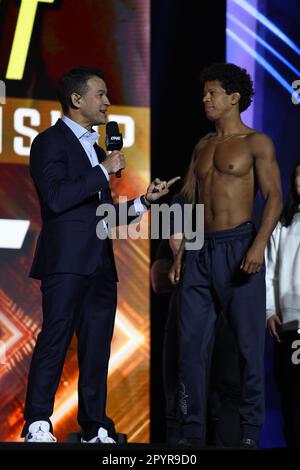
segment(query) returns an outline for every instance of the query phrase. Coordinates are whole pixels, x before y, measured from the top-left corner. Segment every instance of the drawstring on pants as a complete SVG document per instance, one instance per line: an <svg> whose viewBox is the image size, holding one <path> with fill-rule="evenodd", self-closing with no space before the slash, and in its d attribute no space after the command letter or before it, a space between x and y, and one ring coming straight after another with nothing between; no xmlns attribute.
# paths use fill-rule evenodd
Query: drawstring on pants
<svg viewBox="0 0 300 470"><path fill-rule="evenodd" d="M215 247L215 239L213 238L209 238L208 241L210 250L213 251Z"/></svg>

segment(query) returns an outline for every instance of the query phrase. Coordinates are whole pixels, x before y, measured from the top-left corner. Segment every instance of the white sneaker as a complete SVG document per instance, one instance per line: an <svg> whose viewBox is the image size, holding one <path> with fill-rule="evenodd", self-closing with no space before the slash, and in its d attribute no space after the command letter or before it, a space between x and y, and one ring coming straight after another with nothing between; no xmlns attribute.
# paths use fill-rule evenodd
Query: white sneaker
<svg viewBox="0 0 300 470"><path fill-rule="evenodd" d="M50 424L46 421L37 421L32 423L29 427L28 432L25 437L25 442L45 442L50 443L57 442L57 440L50 431Z"/></svg>
<svg viewBox="0 0 300 470"><path fill-rule="evenodd" d="M98 435L95 437L88 441L86 441L81 438L81 442L84 443L93 443L112 444L116 444L116 443L113 439L108 436L108 434L107 430L101 427L100 427L98 431Z"/></svg>

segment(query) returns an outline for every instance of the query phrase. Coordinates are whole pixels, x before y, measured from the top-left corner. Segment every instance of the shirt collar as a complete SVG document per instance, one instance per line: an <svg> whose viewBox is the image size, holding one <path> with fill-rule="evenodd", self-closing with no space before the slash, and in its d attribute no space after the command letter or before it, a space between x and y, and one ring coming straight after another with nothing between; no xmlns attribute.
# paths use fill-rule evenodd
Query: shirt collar
<svg viewBox="0 0 300 470"><path fill-rule="evenodd" d="M62 117L62 121L69 127L78 139L84 138L85 139L90 141L90 142L94 143L98 140L99 136L98 132L92 130L92 132L87 131L87 129L86 129L68 117L64 115Z"/></svg>

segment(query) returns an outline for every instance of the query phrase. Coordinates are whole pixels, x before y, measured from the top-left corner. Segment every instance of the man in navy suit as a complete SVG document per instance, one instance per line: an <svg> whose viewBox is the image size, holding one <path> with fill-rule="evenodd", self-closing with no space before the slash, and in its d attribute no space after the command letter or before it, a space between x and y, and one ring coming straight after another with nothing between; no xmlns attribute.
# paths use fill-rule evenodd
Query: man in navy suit
<svg viewBox="0 0 300 470"><path fill-rule="evenodd" d="M59 97L64 115L57 123L37 136L32 145L30 156L30 170L41 205L42 227L38 240L30 276L41 280L43 315L42 328L37 340L31 363L24 416L26 421L22 434L26 442L56 442L50 418L53 412L55 394L59 383L68 346L75 330L78 342L79 384L78 421L81 427L83 442L115 443L115 431L113 421L106 416L107 373L117 300L117 275L110 238L99 239L96 234L96 227L99 222L96 211L99 204L113 204L109 186L109 175L125 168L125 160L122 151L113 151L109 156L95 143L99 136L91 126L105 124L107 110L110 104L102 72L96 69L79 67L64 74L59 83ZM179 178L167 182L157 179L150 184L145 195L127 203L127 211L131 206L135 215L127 218L129 222L148 209L151 203L168 193L170 185ZM120 208L119 204L114 204L117 216Z"/></svg>

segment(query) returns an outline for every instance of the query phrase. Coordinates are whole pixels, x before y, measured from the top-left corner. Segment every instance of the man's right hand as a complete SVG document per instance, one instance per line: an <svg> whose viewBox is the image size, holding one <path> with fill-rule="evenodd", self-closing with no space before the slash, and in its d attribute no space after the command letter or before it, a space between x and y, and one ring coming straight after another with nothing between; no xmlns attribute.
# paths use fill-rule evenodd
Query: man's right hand
<svg viewBox="0 0 300 470"><path fill-rule="evenodd" d="M168 275L170 282L174 285L178 284L180 279L180 275L182 266L182 257L179 253L176 257L174 262L170 270Z"/></svg>
<svg viewBox="0 0 300 470"><path fill-rule="evenodd" d="M105 168L109 174L113 174L120 170L124 169L126 165L125 164L125 158L123 153L115 150L110 153L105 160L101 163Z"/></svg>
<svg viewBox="0 0 300 470"><path fill-rule="evenodd" d="M278 334L278 332L282 324L282 323L279 316L277 314L273 314L267 321L267 324L270 335L274 338L276 338L277 342L281 343L281 340Z"/></svg>

